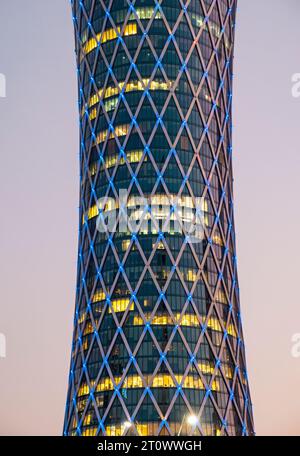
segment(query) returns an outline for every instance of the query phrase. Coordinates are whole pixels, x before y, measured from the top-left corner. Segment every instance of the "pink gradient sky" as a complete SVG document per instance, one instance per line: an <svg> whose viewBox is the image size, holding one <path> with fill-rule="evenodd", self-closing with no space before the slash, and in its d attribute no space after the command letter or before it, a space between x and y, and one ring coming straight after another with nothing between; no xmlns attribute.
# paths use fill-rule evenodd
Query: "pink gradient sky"
<svg viewBox="0 0 300 456"><path fill-rule="evenodd" d="M73 35L70 7L68 0L0 0L0 71L7 77L7 99L0 99L0 192L1 196L0 255L0 331L7 337L7 359L0 359L0 435L60 435L62 431L68 374L74 304L77 244L78 166L78 152L77 95ZM300 332L299 264L300 250L298 235L300 228L299 196L300 186L299 122L300 100L291 97L291 75L300 72L299 50L300 36L300 0L238 0L234 98L234 148L235 202L241 299L249 374L257 433L261 435L300 434L300 397L298 389L300 377L300 359L291 357L291 336Z"/></svg>

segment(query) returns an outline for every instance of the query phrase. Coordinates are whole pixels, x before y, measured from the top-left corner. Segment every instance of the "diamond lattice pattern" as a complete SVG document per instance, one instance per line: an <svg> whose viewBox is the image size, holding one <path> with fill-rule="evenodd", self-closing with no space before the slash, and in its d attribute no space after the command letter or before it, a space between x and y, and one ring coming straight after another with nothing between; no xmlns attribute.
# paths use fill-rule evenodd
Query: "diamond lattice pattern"
<svg viewBox="0 0 300 456"><path fill-rule="evenodd" d="M75 320L64 434L73 435L253 435L253 421L246 367L239 301L233 212L231 127L232 73L236 0L72 0L78 70L80 131L80 207L78 269ZM96 223L122 189L127 189L129 205L134 204L142 197L147 200L144 216L147 225L140 229L100 233ZM204 198L204 238L202 242L190 243L188 237L174 230L173 210L178 203L195 202L198 197ZM157 216L163 210L167 218L162 223ZM115 227L119 227L121 211L119 209ZM165 206L165 200L173 202L168 210ZM97 205L100 198L104 206Z"/></svg>

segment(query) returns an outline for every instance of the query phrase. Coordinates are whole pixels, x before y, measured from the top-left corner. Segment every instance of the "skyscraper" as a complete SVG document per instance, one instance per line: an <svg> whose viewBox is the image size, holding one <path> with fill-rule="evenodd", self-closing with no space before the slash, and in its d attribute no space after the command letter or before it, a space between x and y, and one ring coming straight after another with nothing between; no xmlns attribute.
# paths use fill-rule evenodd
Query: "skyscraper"
<svg viewBox="0 0 300 456"><path fill-rule="evenodd" d="M239 302L233 210L231 109L232 103L232 73L236 0L72 0L78 70L80 129L80 213L77 290L73 340L64 433L73 435L253 435L253 421L246 366ZM197 228L201 219L201 233Z"/></svg>

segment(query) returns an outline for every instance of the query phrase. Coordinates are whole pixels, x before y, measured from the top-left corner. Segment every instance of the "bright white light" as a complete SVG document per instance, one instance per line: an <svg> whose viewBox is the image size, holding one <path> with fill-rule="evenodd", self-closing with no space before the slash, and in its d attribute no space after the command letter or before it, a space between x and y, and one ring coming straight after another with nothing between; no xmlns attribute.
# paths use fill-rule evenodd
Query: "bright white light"
<svg viewBox="0 0 300 456"><path fill-rule="evenodd" d="M124 424L123 423L125 429L129 429L132 425L132 423L128 421L125 421Z"/></svg>
<svg viewBox="0 0 300 456"><path fill-rule="evenodd" d="M192 426L196 426L198 423L198 417L195 415L191 415L189 416L188 416L187 420L188 424Z"/></svg>

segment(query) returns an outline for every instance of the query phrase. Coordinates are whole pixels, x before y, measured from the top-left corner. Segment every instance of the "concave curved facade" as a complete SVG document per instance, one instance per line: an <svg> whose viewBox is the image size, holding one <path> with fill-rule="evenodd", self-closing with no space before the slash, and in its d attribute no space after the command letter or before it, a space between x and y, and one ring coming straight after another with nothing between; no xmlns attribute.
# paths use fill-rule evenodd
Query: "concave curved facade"
<svg viewBox="0 0 300 456"><path fill-rule="evenodd" d="M77 291L70 373L64 435L250 435L254 432L239 303L233 210L231 121L233 52L236 0L131 0L72 0L78 70L80 125L80 219ZM110 234L98 232L97 221L123 188L129 192L128 207L142 197L157 205L158 226L150 223L154 211L146 209L149 225L136 232L118 230ZM190 244L187 236L175 230L172 210L177 202L195 201L198 196L204 198L204 240ZM159 221L164 216L171 220L165 231ZM165 204L166 198L173 202L169 209ZM107 202L99 206L99 198Z"/></svg>

